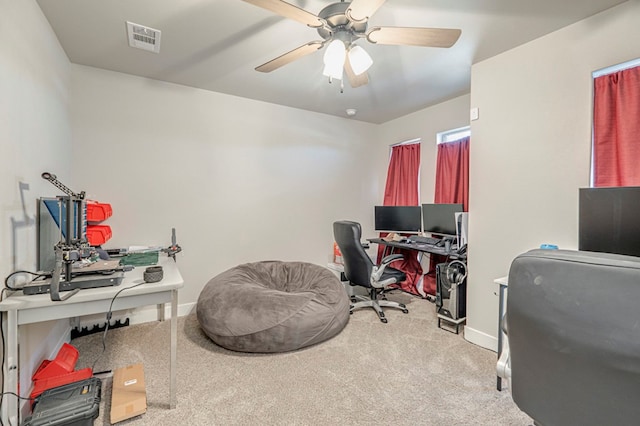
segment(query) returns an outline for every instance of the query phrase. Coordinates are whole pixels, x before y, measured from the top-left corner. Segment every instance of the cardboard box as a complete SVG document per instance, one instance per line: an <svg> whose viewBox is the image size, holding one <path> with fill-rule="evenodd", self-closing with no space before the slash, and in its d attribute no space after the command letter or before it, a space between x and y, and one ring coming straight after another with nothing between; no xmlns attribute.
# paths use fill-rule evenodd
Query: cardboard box
<svg viewBox="0 0 640 426"><path fill-rule="evenodd" d="M110 421L113 424L142 414L146 412L147 407L143 365L141 364L136 364L121 368L115 370L113 378L112 400L111 404Z"/></svg>

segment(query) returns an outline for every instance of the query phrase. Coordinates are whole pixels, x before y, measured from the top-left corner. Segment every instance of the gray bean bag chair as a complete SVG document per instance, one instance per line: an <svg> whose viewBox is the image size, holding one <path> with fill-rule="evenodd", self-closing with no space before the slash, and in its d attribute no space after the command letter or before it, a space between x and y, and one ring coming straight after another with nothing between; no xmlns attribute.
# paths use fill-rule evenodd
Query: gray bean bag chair
<svg viewBox="0 0 640 426"><path fill-rule="evenodd" d="M216 344L234 351L267 353L291 351L324 341L338 334L345 326L349 318L349 298L342 284L332 272L322 266L301 262L264 261L239 265L220 274L209 281L202 290L197 303L197 318L203 330Z"/></svg>

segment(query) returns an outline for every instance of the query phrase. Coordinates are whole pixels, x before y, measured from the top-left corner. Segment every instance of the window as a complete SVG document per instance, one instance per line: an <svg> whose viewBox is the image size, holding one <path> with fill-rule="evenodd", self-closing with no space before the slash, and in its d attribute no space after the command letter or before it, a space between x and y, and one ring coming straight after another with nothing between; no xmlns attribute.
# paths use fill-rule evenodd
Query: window
<svg viewBox="0 0 640 426"><path fill-rule="evenodd" d="M437 133L437 144L451 142L459 140L465 137L469 137L471 132L470 130L470 126L462 127L441 132Z"/></svg>

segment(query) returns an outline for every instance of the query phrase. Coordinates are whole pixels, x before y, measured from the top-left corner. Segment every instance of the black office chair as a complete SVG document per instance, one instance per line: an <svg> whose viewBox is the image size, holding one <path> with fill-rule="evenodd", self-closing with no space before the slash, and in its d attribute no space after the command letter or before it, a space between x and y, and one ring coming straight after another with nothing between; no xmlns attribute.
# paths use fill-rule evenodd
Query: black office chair
<svg viewBox="0 0 640 426"><path fill-rule="evenodd" d="M370 307L374 309L383 323L387 323L382 307L389 307L401 309L404 313L408 313L406 306L400 303L386 300L384 291L389 285L399 283L406 279L406 273L388 266L392 262L404 257L400 254L386 256L379 265L375 265L365 250L361 242L361 227L359 223L350 221L338 221L333 223L334 238L342 254L344 266L344 274L350 285L366 287L369 291L369 297L357 295L351 296L352 305L350 307L350 313L359 308Z"/></svg>

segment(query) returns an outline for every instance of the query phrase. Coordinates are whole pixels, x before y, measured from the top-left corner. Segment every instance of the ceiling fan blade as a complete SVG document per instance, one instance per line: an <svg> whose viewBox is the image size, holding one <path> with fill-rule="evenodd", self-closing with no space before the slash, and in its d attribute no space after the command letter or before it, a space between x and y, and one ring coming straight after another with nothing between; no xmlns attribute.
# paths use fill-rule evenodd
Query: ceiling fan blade
<svg viewBox="0 0 640 426"><path fill-rule="evenodd" d="M427 28L393 27L375 27L367 33L367 40L373 43L389 45L407 45L429 47L442 47L447 48L453 46L461 35L461 30L457 29Z"/></svg>
<svg viewBox="0 0 640 426"><path fill-rule="evenodd" d="M347 59L345 62L344 69L350 84L354 88L356 88L368 84L369 80L368 75L366 72L356 75L351 66L350 62L347 57Z"/></svg>
<svg viewBox="0 0 640 426"><path fill-rule="evenodd" d="M273 71L302 57L318 50L322 47L324 43L320 41L312 41L288 52L270 61L255 68L256 71L267 73Z"/></svg>
<svg viewBox="0 0 640 426"><path fill-rule="evenodd" d="M368 19L384 4L386 0L353 0L348 8L345 13L349 19L354 20L352 21L360 22Z"/></svg>
<svg viewBox="0 0 640 426"><path fill-rule="evenodd" d="M314 28L321 27L325 24L319 17L305 10L281 0L243 0L243 1L268 10L286 18L292 19Z"/></svg>

